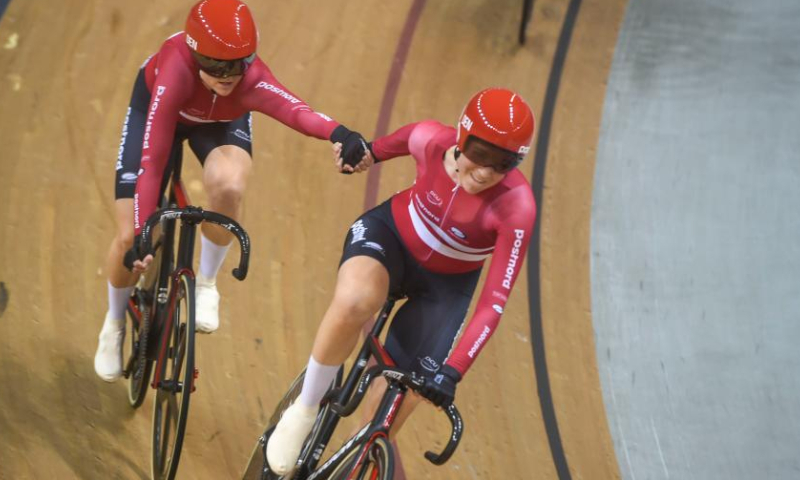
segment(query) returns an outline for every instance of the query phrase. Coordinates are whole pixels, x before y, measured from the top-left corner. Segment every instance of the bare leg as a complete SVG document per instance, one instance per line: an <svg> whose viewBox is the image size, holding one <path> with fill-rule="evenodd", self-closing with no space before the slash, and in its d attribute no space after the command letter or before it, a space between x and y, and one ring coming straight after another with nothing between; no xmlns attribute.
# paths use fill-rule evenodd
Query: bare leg
<svg viewBox="0 0 800 480"><path fill-rule="evenodd" d="M385 267L379 262L371 257L357 256L346 261L339 270L333 301L326 312L317 333L311 355L322 364L331 365L340 365L348 358L358 340L362 328L383 305L388 295L389 277Z"/></svg>
<svg viewBox="0 0 800 480"><path fill-rule="evenodd" d="M235 220L240 218L242 201L252 165L252 159L246 151L238 146L226 145L215 148L210 152L205 161L203 179L209 202L208 209L225 215ZM216 331L219 325L219 294L216 287L216 276L225 258L232 239L230 232L216 225L202 223L202 228L199 273L197 278L196 297L196 307L197 311L196 324L198 331L209 333Z"/></svg>
<svg viewBox="0 0 800 480"><path fill-rule="evenodd" d="M109 307L104 319L99 338L98 347L94 360L95 371L101 379L111 382L119 378L122 373L122 366L121 347L124 336L125 316L126 303L137 280L138 275L127 270L122 263L125 254L132 246L134 233L133 220L133 199L118 199L115 203L115 211L117 223L117 232L111 243L107 256L106 268L108 276L108 299Z"/></svg>
<svg viewBox="0 0 800 480"><path fill-rule="evenodd" d="M322 396L333 380L336 370L347 358L358 340L361 329L383 305L388 294L389 276L385 267L375 259L364 256L356 256L345 261L340 268L333 300L325 314L316 336L301 395L297 402L288 409L278 424L267 446L267 458L272 470L279 475L285 475L294 467L304 440L312 428Z"/></svg>
<svg viewBox="0 0 800 480"><path fill-rule="evenodd" d="M241 214L242 201L246 187L247 180L252 168L252 157L243 149L234 145L223 145L211 151L205 161L203 172L203 184L208 197L208 209L225 215L238 221ZM203 235L217 245L228 245L232 239L230 232L218 226L204 223L201 228Z"/></svg>
<svg viewBox="0 0 800 480"><path fill-rule="evenodd" d="M110 245L107 257L106 268L109 283L113 286L118 288L131 286L136 283L138 276L127 269L122 263L125 254L131 247L133 243L134 232L133 219L133 199L122 198L115 201L115 212L117 223L117 232Z"/></svg>

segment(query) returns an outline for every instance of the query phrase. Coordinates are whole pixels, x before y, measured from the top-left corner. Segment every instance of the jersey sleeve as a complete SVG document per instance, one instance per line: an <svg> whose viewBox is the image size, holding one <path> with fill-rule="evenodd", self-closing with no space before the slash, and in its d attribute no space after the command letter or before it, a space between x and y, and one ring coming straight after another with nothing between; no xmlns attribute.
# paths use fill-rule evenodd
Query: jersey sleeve
<svg viewBox="0 0 800 480"><path fill-rule="evenodd" d="M142 148L141 165L134 196L134 222L135 234L138 235L147 219L157 209L159 192L164 172L170 155L180 109L191 93L185 86L193 83L191 72L174 47L167 45L159 53L155 79L152 90L146 121Z"/></svg>
<svg viewBox="0 0 800 480"><path fill-rule="evenodd" d="M332 132L339 124L330 117L322 113L315 111L278 81L265 64L259 59L250 67L256 69L256 78L242 98L243 105L249 110L257 111L274 118L289 127L305 135L325 140L329 139Z"/></svg>
<svg viewBox="0 0 800 480"><path fill-rule="evenodd" d="M458 343L446 363L464 375L496 330L508 299L522 266L530 240L536 213L535 203L528 187L517 188L528 188L528 192L519 192L523 195L514 195L506 199L508 204L504 208L514 212L509 215L500 214L497 218L498 232L489 270L474 313ZM530 198L530 208L520 205L520 196Z"/></svg>
<svg viewBox="0 0 800 480"><path fill-rule="evenodd" d="M443 126L439 122L433 121L423 121L405 125L394 132L385 136L375 139L372 143L372 150L378 162L412 154L415 158L420 159L424 158L424 153L427 146L437 133L441 131Z"/></svg>

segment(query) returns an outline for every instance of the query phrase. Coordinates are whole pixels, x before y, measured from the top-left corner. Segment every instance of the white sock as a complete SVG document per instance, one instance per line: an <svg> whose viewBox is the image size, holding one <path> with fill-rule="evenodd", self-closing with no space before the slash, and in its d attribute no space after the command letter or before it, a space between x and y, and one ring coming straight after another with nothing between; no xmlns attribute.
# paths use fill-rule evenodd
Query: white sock
<svg viewBox="0 0 800 480"><path fill-rule="evenodd" d="M297 402L306 407L317 407L334 380L340 365L332 366L324 365L318 362L311 356L307 367L302 390Z"/></svg>
<svg viewBox="0 0 800 480"><path fill-rule="evenodd" d="M116 321L124 321L126 314L127 303L134 288L134 286L118 288L114 287L110 282L107 282L108 286L109 319Z"/></svg>
<svg viewBox="0 0 800 480"><path fill-rule="evenodd" d="M210 280L210 283L215 283L216 277L218 272L221 267L231 243L223 246L218 245L208 239L201 233L201 247L199 273L205 279Z"/></svg>

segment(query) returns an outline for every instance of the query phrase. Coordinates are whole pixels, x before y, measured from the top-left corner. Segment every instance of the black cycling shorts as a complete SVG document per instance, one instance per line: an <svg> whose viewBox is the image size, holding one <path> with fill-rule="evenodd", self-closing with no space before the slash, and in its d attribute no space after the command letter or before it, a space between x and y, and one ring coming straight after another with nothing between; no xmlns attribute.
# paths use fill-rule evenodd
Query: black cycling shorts
<svg viewBox="0 0 800 480"><path fill-rule="evenodd" d="M389 328L385 344L388 352L399 367L427 376L438 371L449 355L464 324L469 305L480 276L480 269L460 274L438 274L425 269L413 257L402 242L393 219L390 200L365 213L353 223L345 240L340 265L350 258L363 255L376 259L386 267L390 279L389 296L397 298L407 297L407 301L397 311Z"/></svg>
<svg viewBox="0 0 800 480"><path fill-rule="evenodd" d="M144 68L141 68L135 82L128 110L123 127L116 166L115 189L115 199L133 198L140 165L145 127L151 94L146 85ZM171 168L175 161L182 158L183 140L188 140L191 149L202 164L213 149L223 145L235 145L245 149L252 157L251 132L251 116L249 112L230 122L218 122L196 125L186 125L178 122L165 173L163 183L167 181Z"/></svg>

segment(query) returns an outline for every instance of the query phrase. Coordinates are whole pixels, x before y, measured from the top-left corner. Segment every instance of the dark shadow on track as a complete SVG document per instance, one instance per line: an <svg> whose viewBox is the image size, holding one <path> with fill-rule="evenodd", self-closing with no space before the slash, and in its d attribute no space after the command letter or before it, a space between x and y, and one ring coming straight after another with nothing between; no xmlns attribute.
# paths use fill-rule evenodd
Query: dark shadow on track
<svg viewBox="0 0 800 480"><path fill-rule="evenodd" d="M18 461L11 461L13 457L26 458L34 450L55 451L74 473L76 478L88 479L95 478L149 478L149 473L140 465L147 465L149 460L149 445L125 441L126 431L137 412L128 406L126 400L125 384L121 381L113 385L106 385L94 375L91 360L70 349L71 354L64 355L64 345L42 345L39 355L50 356L48 364L54 368L47 376L40 376L12 354L0 357L0 383L3 387L0 396L0 465L19 465ZM18 472L2 470L1 473L9 478L23 478ZM53 348L58 348L60 352L53 352Z"/></svg>

